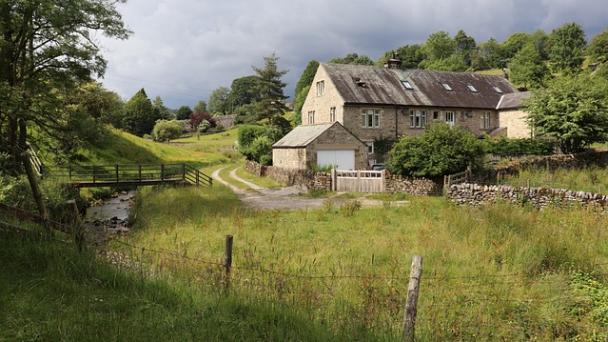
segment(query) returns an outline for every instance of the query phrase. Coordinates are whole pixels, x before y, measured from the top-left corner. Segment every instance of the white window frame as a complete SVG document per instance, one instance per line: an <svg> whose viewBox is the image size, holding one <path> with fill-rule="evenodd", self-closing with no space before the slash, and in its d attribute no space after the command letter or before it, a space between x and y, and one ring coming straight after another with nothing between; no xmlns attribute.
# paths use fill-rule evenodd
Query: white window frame
<svg viewBox="0 0 608 342"><path fill-rule="evenodd" d="M324 80L322 80L317 82L316 83L316 93L317 97L323 96L324 94Z"/></svg>
<svg viewBox="0 0 608 342"><path fill-rule="evenodd" d="M446 111L445 114L445 120L447 124L451 127L452 127L455 125L456 121L456 116L454 111Z"/></svg>
<svg viewBox="0 0 608 342"><path fill-rule="evenodd" d="M425 110L410 110L410 128L424 128L426 127L427 119L427 111Z"/></svg>
<svg viewBox="0 0 608 342"><path fill-rule="evenodd" d="M481 128L486 130L491 129L491 112L484 112L483 114L482 112L481 123Z"/></svg>
<svg viewBox="0 0 608 342"><path fill-rule="evenodd" d="M331 107L330 110L330 122L335 122L336 120L336 107Z"/></svg>
<svg viewBox="0 0 608 342"><path fill-rule="evenodd" d="M315 121L315 111L309 111L308 114L308 123L309 125L313 125Z"/></svg>
<svg viewBox="0 0 608 342"><path fill-rule="evenodd" d="M363 127L366 128L380 128L380 110L376 109L369 109L364 111L363 116Z"/></svg>
<svg viewBox="0 0 608 342"><path fill-rule="evenodd" d="M406 80L405 80L401 81L401 82L405 88L409 90L413 90L414 89L410 82Z"/></svg>
<svg viewBox="0 0 608 342"><path fill-rule="evenodd" d="M366 141L365 143L367 146L367 153L370 154L374 154L375 152L374 145L374 141Z"/></svg>

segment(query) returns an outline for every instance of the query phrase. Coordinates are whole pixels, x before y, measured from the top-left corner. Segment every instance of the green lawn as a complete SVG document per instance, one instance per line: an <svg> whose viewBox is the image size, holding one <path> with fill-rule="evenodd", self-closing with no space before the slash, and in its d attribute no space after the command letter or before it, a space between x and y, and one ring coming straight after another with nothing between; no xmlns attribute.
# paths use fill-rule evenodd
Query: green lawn
<svg viewBox="0 0 608 342"><path fill-rule="evenodd" d="M500 183L517 186L528 186L528 182L531 187L541 187L560 188L578 191L583 191L604 194L608 194L608 169L596 167L590 167L583 169L560 169L549 171L545 169L530 169L521 171L518 175L506 177Z"/></svg>
<svg viewBox="0 0 608 342"><path fill-rule="evenodd" d="M277 182L270 178L266 177L259 177L247 171L241 166L236 171L237 176L242 178L259 186L270 189L277 189L283 187L283 185Z"/></svg>
<svg viewBox="0 0 608 342"><path fill-rule="evenodd" d="M239 296L262 301L270 300L290 306L297 316L305 316L316 324L328 324L335 334L370 331L379 339L399 339L411 256L418 254L424 256L424 263L417 331L422 340L504 340L576 338L583 340L606 337L608 326L608 287L605 276L608 270L607 217L582 209L547 209L543 211L501 204L476 209L449 205L443 198L411 197L407 206L369 209L338 209L329 205L321 210L289 212L255 212L242 208L235 196L225 188L218 186L203 192L192 189L165 189L161 192L145 191L138 197L136 229L126 238L129 243L155 250L175 251L177 255L209 261L221 262L225 235L234 234L233 289ZM210 292L218 286L219 269L212 266L155 255L151 251L146 260L154 271L185 281L195 280ZM322 278L299 278L292 275L330 276ZM123 249L141 257L141 250ZM270 270L274 273L255 271L261 268ZM339 277L344 275L365 277ZM383 278L372 279L375 274Z"/></svg>

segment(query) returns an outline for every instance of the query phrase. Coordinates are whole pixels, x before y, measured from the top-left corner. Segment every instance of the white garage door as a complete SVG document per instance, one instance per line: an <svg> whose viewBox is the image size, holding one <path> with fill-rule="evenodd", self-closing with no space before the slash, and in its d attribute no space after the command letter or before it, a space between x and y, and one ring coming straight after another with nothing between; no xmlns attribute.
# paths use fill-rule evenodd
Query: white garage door
<svg viewBox="0 0 608 342"><path fill-rule="evenodd" d="M339 170L355 170L355 150L323 150L321 151L317 151L317 164L320 166L335 166Z"/></svg>

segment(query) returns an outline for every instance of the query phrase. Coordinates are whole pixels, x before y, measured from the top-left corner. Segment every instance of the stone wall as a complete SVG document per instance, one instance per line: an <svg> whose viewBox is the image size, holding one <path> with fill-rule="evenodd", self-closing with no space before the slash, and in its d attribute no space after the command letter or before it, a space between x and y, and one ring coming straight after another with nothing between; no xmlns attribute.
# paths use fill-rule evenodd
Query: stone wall
<svg viewBox="0 0 608 342"><path fill-rule="evenodd" d="M325 190L330 191L332 188L331 175L327 173L317 173L307 170L295 170L287 169L271 166L264 166L252 161L246 161L244 168L251 173L261 177L268 177L286 186L300 185L305 187L310 190Z"/></svg>
<svg viewBox="0 0 608 342"><path fill-rule="evenodd" d="M393 175L386 171L385 174L385 192L402 192L414 195L436 195L441 194L442 189L440 184L432 180L425 178L414 178L404 177L397 175Z"/></svg>
<svg viewBox="0 0 608 342"><path fill-rule="evenodd" d="M577 204L585 206L594 206L604 208L608 207L608 196L593 193L573 191L562 189L515 187L502 185L483 185L464 183L450 186L447 195L449 200L455 203L463 205L471 205L475 206L494 202L498 199L512 203L529 203L538 208L542 208L551 205L570 205Z"/></svg>

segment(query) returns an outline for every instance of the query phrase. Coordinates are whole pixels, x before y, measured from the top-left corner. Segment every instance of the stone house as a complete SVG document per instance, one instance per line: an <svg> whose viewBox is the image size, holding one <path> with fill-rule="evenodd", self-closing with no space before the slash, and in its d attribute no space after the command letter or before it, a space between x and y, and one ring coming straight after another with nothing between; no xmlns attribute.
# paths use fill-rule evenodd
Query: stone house
<svg viewBox="0 0 608 342"><path fill-rule="evenodd" d="M499 121L499 127L504 131L498 132L500 136L504 136L508 138L529 138L533 137L534 133L527 121L528 115L522 108L523 106L523 101L531 97L531 93L526 91L527 92L521 92L506 94L502 96L497 106Z"/></svg>
<svg viewBox="0 0 608 342"><path fill-rule="evenodd" d="M415 136L423 133L428 124L435 122L444 122L450 125L464 127L479 136L505 134L505 129L500 124L511 124L516 121L505 119L513 113L505 109L502 113L496 108L503 96L518 92L504 77L462 72L442 72L426 70L401 70L399 59L391 59L386 67L334 64L320 64L302 109L302 127L339 122L348 131L367 146L367 167L383 159L383 155L375 152L380 142L393 142L405 135ZM274 165L285 165L291 163L281 159L290 157L279 153L273 156ZM343 147L338 154L355 154L350 149ZM524 128L511 129L519 132Z"/></svg>

